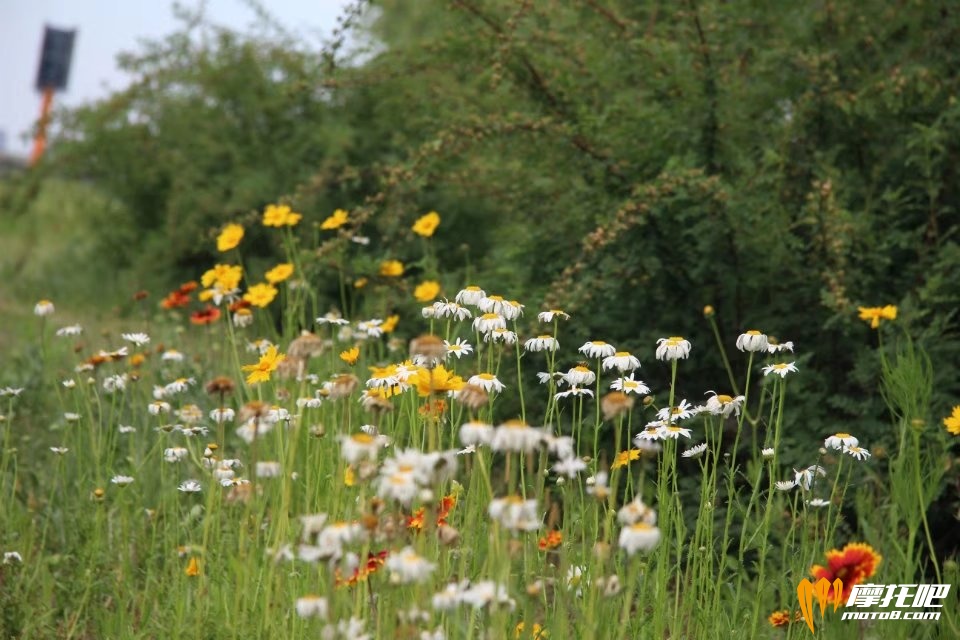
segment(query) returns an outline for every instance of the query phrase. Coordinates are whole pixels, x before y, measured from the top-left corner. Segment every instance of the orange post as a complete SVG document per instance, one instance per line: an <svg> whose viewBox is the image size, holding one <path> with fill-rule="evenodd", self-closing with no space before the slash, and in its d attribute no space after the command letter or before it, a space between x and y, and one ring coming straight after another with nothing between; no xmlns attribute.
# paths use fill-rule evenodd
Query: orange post
<svg viewBox="0 0 960 640"><path fill-rule="evenodd" d="M29 165L32 166L36 164L43 155L46 145L46 133L55 89L52 87L47 87L43 89L42 97L41 114L38 123L32 151L29 160Z"/></svg>

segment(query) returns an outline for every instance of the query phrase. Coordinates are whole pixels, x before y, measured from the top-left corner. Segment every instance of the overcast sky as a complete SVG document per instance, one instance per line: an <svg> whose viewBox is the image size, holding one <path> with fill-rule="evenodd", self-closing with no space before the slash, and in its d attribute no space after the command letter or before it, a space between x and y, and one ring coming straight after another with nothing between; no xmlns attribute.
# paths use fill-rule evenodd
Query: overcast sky
<svg viewBox="0 0 960 640"><path fill-rule="evenodd" d="M169 0L0 0L0 134L6 153L28 154L31 140L25 138L40 111L40 96L34 89L44 26L78 30L67 91L55 95L54 106L75 105L102 97L110 91L125 86L126 78L116 67L115 59L118 52L136 50L138 40L156 38L174 31L178 26ZM264 0L271 14L289 30L319 44L319 34L330 35L346 0ZM212 22L244 31L254 23L255 15L243 0L206 0L206 12ZM182 4L189 7L197 6L197 0L185 0Z"/></svg>

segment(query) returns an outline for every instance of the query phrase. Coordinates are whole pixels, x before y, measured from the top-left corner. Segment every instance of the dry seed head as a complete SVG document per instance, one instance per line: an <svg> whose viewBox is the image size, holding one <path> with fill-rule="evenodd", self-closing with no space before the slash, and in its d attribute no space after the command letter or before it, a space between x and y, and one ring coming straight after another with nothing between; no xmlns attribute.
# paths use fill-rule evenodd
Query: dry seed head
<svg viewBox="0 0 960 640"><path fill-rule="evenodd" d="M304 330L299 337L293 340L289 345L287 353L288 358L292 358L300 360L304 360L321 354L323 350L323 340L311 332Z"/></svg>
<svg viewBox="0 0 960 640"><path fill-rule="evenodd" d="M334 399L346 397L353 393L359 385L359 379L355 376L351 374L343 374L338 376L334 380L330 392L330 398Z"/></svg>
<svg viewBox="0 0 960 640"><path fill-rule="evenodd" d="M627 413L634 407L634 399L622 392L614 391L603 396L601 400L601 404L604 420L611 420Z"/></svg>
<svg viewBox="0 0 960 640"><path fill-rule="evenodd" d="M231 378L224 376L218 376L205 383L205 389L207 393L213 395L220 394L224 395L232 393L235 388L235 383Z"/></svg>
<svg viewBox="0 0 960 640"><path fill-rule="evenodd" d="M454 546L459 543L460 535L459 531L454 527L444 524L440 524L437 529L438 537L441 543L446 546Z"/></svg>
<svg viewBox="0 0 960 640"><path fill-rule="evenodd" d="M457 401L472 410L476 410L487 405L489 398L489 394L482 388L476 385L466 384L457 394Z"/></svg>
<svg viewBox="0 0 960 640"><path fill-rule="evenodd" d="M425 334L411 340L410 345L410 356L421 356L430 360L435 361L441 360L446 355L446 348L442 340L437 336L430 334Z"/></svg>

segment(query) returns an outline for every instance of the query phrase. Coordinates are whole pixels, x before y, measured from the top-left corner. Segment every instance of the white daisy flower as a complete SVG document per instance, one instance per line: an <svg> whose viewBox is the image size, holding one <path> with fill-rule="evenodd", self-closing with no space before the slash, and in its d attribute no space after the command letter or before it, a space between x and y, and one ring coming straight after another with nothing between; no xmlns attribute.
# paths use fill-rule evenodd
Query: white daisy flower
<svg viewBox="0 0 960 640"><path fill-rule="evenodd" d="M447 584L442 591L435 594L431 600L432 607L436 610L443 611L451 610L457 607L461 602L461 595L469 586L469 581L466 580L459 583L452 582Z"/></svg>
<svg viewBox="0 0 960 640"><path fill-rule="evenodd" d="M639 448L643 442L654 442L663 439L660 429L662 425L659 423L653 423L657 426L648 426L634 438L634 442Z"/></svg>
<svg viewBox="0 0 960 640"><path fill-rule="evenodd" d="M481 298L476 306L486 314L493 314L505 316L504 310L507 305L507 301L502 296L496 295L489 295Z"/></svg>
<svg viewBox="0 0 960 640"><path fill-rule="evenodd" d="M625 504L618 510L617 517L619 523L626 526L641 522L650 525L655 525L657 521L657 515L656 511L644 504L641 498L637 497Z"/></svg>
<svg viewBox="0 0 960 640"><path fill-rule="evenodd" d="M220 407L210 411L209 418L213 421L219 424L220 423L228 422L233 420L235 416L235 412L232 408L224 407Z"/></svg>
<svg viewBox="0 0 960 640"><path fill-rule="evenodd" d="M188 456L189 452L186 448L180 447L174 447L172 448L166 448L163 454L164 460L169 463L173 463L180 462Z"/></svg>
<svg viewBox="0 0 960 640"><path fill-rule="evenodd" d="M649 551L656 547L660 539L660 530L655 526L642 522L637 522L622 529L618 540L620 548L624 550L627 554L632 556L638 551Z"/></svg>
<svg viewBox="0 0 960 640"><path fill-rule="evenodd" d="M539 372L536 374L540 384L546 384L558 374L551 374L548 372ZM562 378L557 385L562 384Z"/></svg>
<svg viewBox="0 0 960 640"><path fill-rule="evenodd" d="M70 422L77 422L81 419L81 415L79 413L69 412L65 412L64 417L65 421Z"/></svg>
<svg viewBox="0 0 960 640"><path fill-rule="evenodd" d="M602 363L602 367L604 371L613 369L617 369L621 374L632 371L640 367L639 359L625 351L619 351L603 359Z"/></svg>
<svg viewBox="0 0 960 640"><path fill-rule="evenodd" d="M556 436L548 432L549 427L545 427L542 433L543 441L549 452L559 459L567 459L575 456L575 444L573 438L569 436Z"/></svg>
<svg viewBox="0 0 960 640"><path fill-rule="evenodd" d="M430 319L436 317L436 309L432 306L426 306L421 308L421 314L424 319Z"/></svg>
<svg viewBox="0 0 960 640"><path fill-rule="evenodd" d="M473 325L474 330L483 333L487 333L496 329L506 329L506 322L503 316L495 313L484 313L473 320Z"/></svg>
<svg viewBox="0 0 960 640"><path fill-rule="evenodd" d="M310 408L312 409L321 407L323 401L321 397L315 397L302 397L297 399L296 403L297 407L301 409L306 408Z"/></svg>
<svg viewBox="0 0 960 640"><path fill-rule="evenodd" d="M795 372L799 372L794 362L790 363L779 363L766 366L762 369L764 376L766 376L772 373L781 376L781 378L785 378L788 373Z"/></svg>
<svg viewBox="0 0 960 640"><path fill-rule="evenodd" d="M477 609L483 608L494 602L498 607L504 606L512 611L516 605L515 601L508 596L507 586L489 581L482 581L462 591L459 596L459 601Z"/></svg>
<svg viewBox="0 0 960 640"><path fill-rule="evenodd" d="M605 500L609 494L609 489L608 484L609 474L606 472L600 472L586 479L587 490L588 495L592 495L599 500Z"/></svg>
<svg viewBox="0 0 960 640"><path fill-rule="evenodd" d="M799 485L805 490L809 490L812 486L817 476L826 477L826 470L818 465L813 465L803 470L798 471L794 468L795 476L795 484Z"/></svg>
<svg viewBox="0 0 960 640"><path fill-rule="evenodd" d="M788 341L780 344L769 343L767 347L768 352L772 354L777 353L784 351L788 351L792 353L794 350L794 345L792 341Z"/></svg>
<svg viewBox="0 0 960 640"><path fill-rule="evenodd" d="M34 314L41 317L46 316L51 314L56 310L52 302L48 300L41 300L37 302L34 308Z"/></svg>
<svg viewBox="0 0 960 640"><path fill-rule="evenodd" d="M280 476L281 472L281 466L279 462L275 461L257 461L255 468L255 476L259 478L274 478Z"/></svg>
<svg viewBox="0 0 960 640"><path fill-rule="evenodd" d="M517 319L523 315L523 310L525 306L514 300L509 300L504 303L501 312L505 319L513 321Z"/></svg>
<svg viewBox="0 0 960 640"><path fill-rule="evenodd" d="M479 287L474 285L470 285L461 290L455 297L455 301L460 304L474 306L478 306L481 300L486 297L486 293Z"/></svg>
<svg viewBox="0 0 960 640"><path fill-rule="evenodd" d="M606 358L612 356L616 353L615 347L603 341L588 341L577 350L590 358Z"/></svg>
<svg viewBox="0 0 960 640"><path fill-rule="evenodd" d="M24 391L24 388L3 387L5 388L0 388L0 397L4 397L8 396L17 397Z"/></svg>
<svg viewBox="0 0 960 640"><path fill-rule="evenodd" d="M492 425L479 422L472 421L463 424L460 428L459 433L460 442L464 445L489 445L493 437L494 429Z"/></svg>
<svg viewBox="0 0 960 640"><path fill-rule="evenodd" d="M50 450L56 454L61 455L63 455L69 451L69 449L65 447L50 447Z"/></svg>
<svg viewBox="0 0 960 640"><path fill-rule="evenodd" d="M491 501L488 510L490 517L506 528L513 531L531 531L539 529L541 525L541 520L536 499L526 500L516 494L502 498L498 498Z"/></svg>
<svg viewBox="0 0 960 640"><path fill-rule="evenodd" d="M817 508L821 508L829 505L830 501L819 498L815 498L807 501L806 502L809 506Z"/></svg>
<svg viewBox="0 0 960 640"><path fill-rule="evenodd" d="M680 336L674 336L667 338L662 338L657 340L658 346L656 350L656 359L664 361L670 361L680 359L684 359L688 357L691 349L691 343Z"/></svg>
<svg viewBox="0 0 960 640"><path fill-rule="evenodd" d="M697 409L684 398L676 407L665 407L659 410L657 414L658 418L663 421L684 420L696 415Z"/></svg>
<svg viewBox="0 0 960 640"><path fill-rule="evenodd" d="M699 457L706 451L707 447L707 443L701 443L690 448L684 451L681 455L687 458L695 458Z"/></svg>
<svg viewBox="0 0 960 640"><path fill-rule="evenodd" d="M468 384L477 386L483 389L488 393L497 392L497 393L501 392L505 389L505 385L499 381L495 375L490 373L481 373L468 378Z"/></svg>
<svg viewBox="0 0 960 640"><path fill-rule="evenodd" d="M590 385L594 383L596 379L596 375L588 367L581 365L579 365L568 370L565 374L561 374L562 378L569 384L573 386L586 385Z"/></svg>
<svg viewBox="0 0 960 640"><path fill-rule="evenodd" d="M195 493L201 491L202 488L201 483L195 480L187 480L178 485L178 490L185 493Z"/></svg>
<svg viewBox="0 0 960 640"><path fill-rule="evenodd" d="M122 333L121 336L124 340L128 341L134 344L138 347L144 346L150 342L150 337L147 333L140 332L134 333Z"/></svg>
<svg viewBox="0 0 960 640"><path fill-rule="evenodd" d="M186 404L176 411L175 414L178 418L180 420L188 424L195 424L201 421L204 415L200 407L195 404Z"/></svg>
<svg viewBox="0 0 960 640"><path fill-rule="evenodd" d="M625 376L618 378L611 383L610 388L614 390L629 394L646 395L650 393L650 388L641 381L634 379L634 375L632 372L629 376Z"/></svg>
<svg viewBox="0 0 960 640"><path fill-rule="evenodd" d="M473 348L470 343L458 337L455 342L451 343L445 339L444 344L447 356L452 355L459 359L464 355L468 355L473 352Z"/></svg>
<svg viewBox="0 0 960 640"><path fill-rule="evenodd" d="M131 426L118 425L118 432L121 434L128 434L133 433L137 430L135 427Z"/></svg>
<svg viewBox="0 0 960 640"><path fill-rule="evenodd" d="M379 451L385 447L390 440L384 436L374 436L364 433L356 433L348 436L346 435L340 437L341 449L341 454L346 461L350 464L356 464L364 460L376 461Z"/></svg>
<svg viewBox="0 0 960 640"><path fill-rule="evenodd" d="M498 426L494 431L489 444L494 451L500 451L530 453L536 450L543 441L543 432L528 425L518 420L512 420Z"/></svg>
<svg viewBox="0 0 960 640"><path fill-rule="evenodd" d="M768 460L773 458L775 456L775 452L774 448L770 447L771 448L764 448L760 451L763 458Z"/></svg>
<svg viewBox="0 0 960 640"><path fill-rule="evenodd" d="M857 438L845 432L839 432L825 439L824 446L830 449L842 450L848 447L857 447L859 443Z"/></svg>
<svg viewBox="0 0 960 640"><path fill-rule="evenodd" d="M554 322L552 320L561 318L567 320L570 318L569 314L559 309L551 309L551 310L540 312L538 316L539 321L546 323Z"/></svg>
<svg viewBox="0 0 960 640"><path fill-rule="evenodd" d="M433 316L440 319L451 318L460 321L472 318L472 314L469 309L455 302L451 302L445 299L444 300L435 302L432 306L433 312Z"/></svg>
<svg viewBox="0 0 960 640"><path fill-rule="evenodd" d="M263 338L250 341L246 344L246 351L249 353L256 353L263 356L271 347L275 346L270 340Z"/></svg>
<svg viewBox="0 0 960 640"><path fill-rule="evenodd" d="M367 533L360 522L352 522L338 521L324 527L317 536L317 545L321 547L339 547L363 541L367 539Z"/></svg>
<svg viewBox="0 0 960 640"><path fill-rule="evenodd" d="M103 387L106 393L113 393L117 391L122 391L126 388L127 378L127 374L114 374L106 377L103 382Z"/></svg>
<svg viewBox="0 0 960 640"><path fill-rule="evenodd" d="M382 319L375 318L369 320L358 322L356 326L357 331L363 336L370 338L380 338L383 334Z"/></svg>
<svg viewBox="0 0 960 640"><path fill-rule="evenodd" d="M73 379L67 379L62 381L63 388L72 389L76 387L76 381Z"/></svg>
<svg viewBox="0 0 960 640"><path fill-rule="evenodd" d="M871 453L865 449L858 446L849 446L843 448L843 452L861 461L871 457Z"/></svg>
<svg viewBox="0 0 960 640"><path fill-rule="evenodd" d="M556 393L555 398L557 400L572 396L576 397L585 395L592 397L594 396L594 392L586 387L572 386L571 388L565 391Z"/></svg>
<svg viewBox="0 0 960 640"><path fill-rule="evenodd" d="M524 344L524 349L529 352L556 351L559 346L558 342L553 336L542 334L534 338L528 339Z"/></svg>
<svg viewBox="0 0 960 640"><path fill-rule="evenodd" d="M134 478L130 476L120 475L116 475L112 477L110 482L119 486L124 487L130 484L134 481Z"/></svg>
<svg viewBox="0 0 960 640"><path fill-rule="evenodd" d="M679 425L673 424L666 424L659 428L661 439L677 439L681 436L685 437L689 439L691 437L691 433L690 429L680 427Z"/></svg>
<svg viewBox="0 0 960 640"><path fill-rule="evenodd" d="M80 324L66 326L61 328L56 331L56 336L60 337L69 336L76 336L81 334L83 330Z"/></svg>
<svg viewBox="0 0 960 640"><path fill-rule="evenodd" d="M174 362L182 362L184 359L184 355L176 349L168 349L164 351L161 357L161 361Z"/></svg>
<svg viewBox="0 0 960 640"><path fill-rule="evenodd" d="M712 391L707 391L713 394L705 403L703 410L713 415L718 415L725 418L731 415L739 416L742 404L746 398L743 395L734 397L723 394L717 394Z"/></svg>
<svg viewBox="0 0 960 640"><path fill-rule="evenodd" d="M326 314L316 318L316 323L322 325L329 324L337 326L344 326L349 324L349 321L343 318L337 312L329 312Z"/></svg>
<svg viewBox="0 0 960 640"><path fill-rule="evenodd" d="M164 386L164 392L165 396L187 391L190 387L196 383L195 378L185 378L181 377L171 382Z"/></svg>
<svg viewBox="0 0 960 640"><path fill-rule="evenodd" d="M326 620L328 616L328 603L326 598L311 594L297 599L295 603L295 609L299 617L304 618L318 617Z"/></svg>
<svg viewBox="0 0 960 640"><path fill-rule="evenodd" d="M736 346L740 351L747 352L754 352L767 351L769 344L767 336L759 331L755 330L750 330L737 337Z"/></svg>
<svg viewBox="0 0 960 640"><path fill-rule="evenodd" d="M406 584L423 582L428 579L436 567L436 564L429 561L416 553L412 546L408 546L399 552L390 553L384 565L391 573L391 581L395 583Z"/></svg>
<svg viewBox="0 0 960 640"><path fill-rule="evenodd" d="M514 345L517 341L517 335L515 332L505 329L495 329L484 334L483 338L484 342L502 342L507 345Z"/></svg>
<svg viewBox="0 0 960 640"><path fill-rule="evenodd" d="M553 472L571 479L575 478L581 472L587 468L587 466L580 457L570 457L561 460L552 467Z"/></svg>
<svg viewBox="0 0 960 640"><path fill-rule="evenodd" d="M779 481L775 482L775 486L777 490L784 491L788 491L792 489L797 486L796 482L788 480L784 481Z"/></svg>

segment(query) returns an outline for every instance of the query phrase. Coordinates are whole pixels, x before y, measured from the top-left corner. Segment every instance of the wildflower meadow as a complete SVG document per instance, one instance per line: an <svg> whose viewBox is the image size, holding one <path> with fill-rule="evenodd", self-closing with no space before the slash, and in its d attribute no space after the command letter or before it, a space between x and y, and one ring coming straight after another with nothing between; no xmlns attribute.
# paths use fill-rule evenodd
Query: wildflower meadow
<svg viewBox="0 0 960 640"><path fill-rule="evenodd" d="M297 235L305 217L285 204L274 204L261 214L284 261L260 273L243 265L244 226L228 223L215 239L221 261L158 300L136 293L143 316L124 318L115 331L61 323L56 301L41 300L33 307L39 374L29 387L4 387L2 475L3 620L22 637L187 637L460 638L805 637L815 617L828 637L948 637L960 631L955 597L933 601L934 622L842 622L802 610L796 587L804 577L828 579L831 598L844 605L857 585L883 583L953 585L959 576L955 557L939 557L925 513L948 468L948 449L960 431L960 406L940 424L927 416L932 381L929 359L898 327L895 305L859 309L865 338L899 345L876 358L896 444L881 472L869 442L840 431L805 444L799 469L784 464L783 433L796 379L817 373L797 364L802 347L752 328L724 341L710 306L689 322L709 324L718 339L702 344L667 335L637 353L617 350L618 335L569 345L573 314L495 293L496 283L468 284L444 296L430 242L444 222L436 211L411 220L410 233L422 239L424 280L409 285L420 312L392 314L408 264L388 258L367 281L378 317L344 299L334 308L322 308L303 273L312 250ZM727 369L710 390L692 389L683 379L706 349L720 352ZM328 236L353 234L348 211L338 210L317 225ZM45 396L51 413L24 416L20 406L34 394Z"/></svg>
<svg viewBox="0 0 960 640"><path fill-rule="evenodd" d="M155 638L484 639L960 639L960 422L956 144L960 136L955 11L948 3L803 3L773 8L724 3L426 1L348 3L333 35L317 47L261 18L255 34L230 33L183 6L184 30L120 58L134 82L103 101L56 113L47 154L38 164L0 179L0 638L114 639Z"/></svg>

